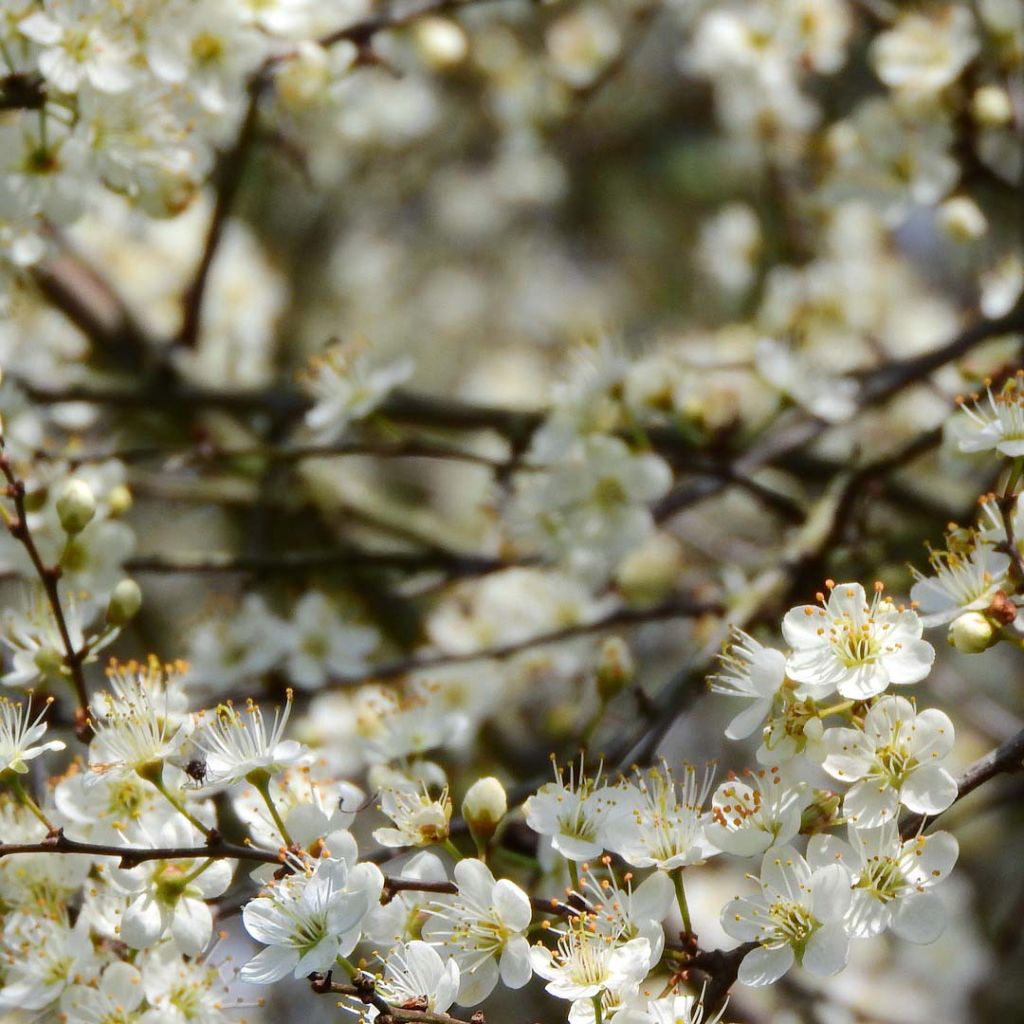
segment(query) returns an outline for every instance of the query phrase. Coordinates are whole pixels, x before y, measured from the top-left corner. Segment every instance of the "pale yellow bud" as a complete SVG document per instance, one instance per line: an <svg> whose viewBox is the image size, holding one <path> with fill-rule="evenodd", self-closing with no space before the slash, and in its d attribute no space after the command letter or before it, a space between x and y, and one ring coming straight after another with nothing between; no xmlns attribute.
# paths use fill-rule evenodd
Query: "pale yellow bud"
<svg viewBox="0 0 1024 1024"><path fill-rule="evenodd" d="M96 510L96 501L90 486L83 481L73 478L66 483L56 501L56 508L62 529L69 534L76 534L82 531L94 517Z"/></svg>
<svg viewBox="0 0 1024 1024"><path fill-rule="evenodd" d="M655 603L669 594L675 587L683 567L682 550L675 538L663 533L656 533L623 560L616 571L616 580L623 595L631 605L643 605Z"/></svg>
<svg viewBox="0 0 1024 1024"><path fill-rule="evenodd" d="M418 20L415 27L415 39L422 57L429 66L439 71L456 66L464 60L468 52L468 41L461 27L449 19L440 17L429 17Z"/></svg>
<svg viewBox="0 0 1024 1024"><path fill-rule="evenodd" d="M596 673L597 691L602 701L608 702L624 689L632 680L635 674L635 666L628 645L621 637L613 636L608 638L602 643Z"/></svg>
<svg viewBox="0 0 1024 1024"><path fill-rule="evenodd" d="M965 612L951 623L948 632L948 643L962 653L980 653L992 646L997 640L996 631L992 622L980 612Z"/></svg>
<svg viewBox="0 0 1024 1024"><path fill-rule="evenodd" d="M123 626L137 614L142 604L142 595L138 584L129 577L119 582L112 591L106 613L106 621L112 626Z"/></svg>
<svg viewBox="0 0 1024 1024"><path fill-rule="evenodd" d="M976 90L972 97L970 108L972 117L981 126L987 128L997 128L1007 125L1012 120L1013 112L1011 100L1005 89L995 85L987 85Z"/></svg>
<svg viewBox="0 0 1024 1024"><path fill-rule="evenodd" d="M485 777L476 781L468 790L462 804L462 814L475 838L486 843L494 834L498 825L507 812L508 806L506 793L500 781L494 777Z"/></svg>
<svg viewBox="0 0 1024 1024"><path fill-rule="evenodd" d="M111 516L118 517L128 512L132 506L133 500L131 493L128 487L122 484L118 484L113 487L108 494L107 501L108 506Z"/></svg>
<svg viewBox="0 0 1024 1024"><path fill-rule="evenodd" d="M984 214L971 198L964 196L956 196L942 203L938 211L938 223L943 232L956 242L965 243L977 240L987 232L988 224Z"/></svg>

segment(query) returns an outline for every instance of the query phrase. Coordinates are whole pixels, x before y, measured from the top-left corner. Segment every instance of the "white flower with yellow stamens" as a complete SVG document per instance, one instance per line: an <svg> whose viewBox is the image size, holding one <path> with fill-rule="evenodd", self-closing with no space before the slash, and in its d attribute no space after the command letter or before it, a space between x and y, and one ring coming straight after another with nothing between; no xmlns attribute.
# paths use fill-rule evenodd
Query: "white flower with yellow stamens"
<svg viewBox="0 0 1024 1024"><path fill-rule="evenodd" d="M987 401L980 396L974 396L972 401L959 400L962 415L950 421L950 429L962 453L993 451L1013 459L1024 455L1024 377L1019 374L1009 379L995 394L988 386L985 395Z"/></svg>
<svg viewBox="0 0 1024 1024"><path fill-rule="evenodd" d="M530 952L525 933L531 922L532 912L529 897L509 879L496 880L482 860L464 859L455 864L454 877L459 894L435 902L429 908L430 916L423 925L423 935L426 940L440 947L458 963L462 975L458 999L460 1005L476 1005L488 996L500 980L509 989L519 989L531 978Z"/></svg>
<svg viewBox="0 0 1024 1024"><path fill-rule="evenodd" d="M618 803L610 814L605 831L607 847L635 867L657 867L665 871L701 863L719 851L706 838L705 827L709 819L704 809L712 779L710 770L701 777L694 766L683 767L681 782L676 779L664 761L660 767L636 773L636 782L621 786Z"/></svg>
<svg viewBox="0 0 1024 1024"><path fill-rule="evenodd" d="M47 725L42 719L53 698L49 698L40 712L33 719L30 702L16 703L0 696L0 775L7 771L23 774L28 772L27 762L49 751L63 750L66 744L59 740L53 740L40 744L36 743L46 733Z"/></svg>
<svg viewBox="0 0 1024 1024"><path fill-rule="evenodd" d="M994 550L991 545L979 541L969 552L945 551L932 551L929 559L934 575L926 576L914 568L911 569L916 581L911 590L911 598L919 608L922 624L927 627L947 624L965 612L985 610L1005 582L1010 563L1010 556Z"/></svg>
<svg viewBox="0 0 1024 1024"><path fill-rule="evenodd" d="M922 638L922 621L912 609L900 607L882 594L881 584L876 584L874 597L868 601L863 587L857 583L830 584L831 592L827 600L819 593L820 606L799 606L787 612L782 625L783 633L792 651L786 662L787 675L795 682L838 692L841 696L856 700L864 700L881 693L890 685L906 685L918 682L927 676L934 658L934 649Z"/></svg>
<svg viewBox="0 0 1024 1024"><path fill-rule="evenodd" d="M844 798L843 813L860 828L872 828L894 819L901 804L917 814L936 814L948 808L957 798L957 782L941 763L953 748L955 737L953 724L946 714L934 707L917 714L911 702L902 697L888 696L877 701L866 714L862 728L835 728L826 730L823 740L827 753L823 766L831 776L852 786Z"/></svg>
<svg viewBox="0 0 1024 1024"><path fill-rule="evenodd" d="M284 710L276 708L273 723L268 727L261 710L253 700L248 699L244 713L239 713L231 702L217 706L214 720L200 726L195 737L196 746L204 752L206 759L206 783L213 786L238 784L254 773L275 774L286 768L310 763L314 757L299 741L283 739L290 713L292 697L289 690Z"/></svg>

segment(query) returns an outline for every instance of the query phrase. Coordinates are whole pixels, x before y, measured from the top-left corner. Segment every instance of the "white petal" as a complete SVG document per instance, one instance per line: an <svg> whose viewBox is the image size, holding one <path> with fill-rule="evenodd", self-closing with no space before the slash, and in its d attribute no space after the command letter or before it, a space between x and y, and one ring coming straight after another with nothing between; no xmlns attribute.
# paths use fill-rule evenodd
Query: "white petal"
<svg viewBox="0 0 1024 1024"><path fill-rule="evenodd" d="M782 623L782 631L787 644L795 650L824 647L828 642L817 630L828 627L828 616L824 609L811 605L792 608L785 616Z"/></svg>
<svg viewBox="0 0 1024 1024"><path fill-rule="evenodd" d="M189 956L195 956L202 952L208 944L212 933L212 915L209 907L203 900L183 898L178 901L171 924L170 930L182 953Z"/></svg>
<svg viewBox="0 0 1024 1024"><path fill-rule="evenodd" d="M720 919L723 930L731 937L744 942L757 940L761 937L763 930L762 926L753 918L752 913L756 905L747 899L732 899L722 910Z"/></svg>
<svg viewBox="0 0 1024 1024"><path fill-rule="evenodd" d="M900 791L900 801L911 811L924 814L935 814L945 810L957 799L958 789L956 782L948 771L937 766L925 765L914 770L904 783Z"/></svg>
<svg viewBox="0 0 1024 1024"><path fill-rule="evenodd" d="M289 974L299 959L299 953L290 947L273 946L265 949L242 966L239 975L241 981L254 984L269 984L279 980Z"/></svg>
<svg viewBox="0 0 1024 1024"><path fill-rule="evenodd" d="M890 675L887 668L888 663L885 659L876 662L859 665L849 669L837 683L838 694L848 699L866 700L885 691L890 681Z"/></svg>
<svg viewBox="0 0 1024 1024"><path fill-rule="evenodd" d="M472 971L462 971L459 994L457 1001L461 1006L473 1006L481 1002L489 996L497 984L499 977L499 970L497 962L492 958L488 958Z"/></svg>
<svg viewBox="0 0 1024 1024"><path fill-rule="evenodd" d="M941 935L946 923L946 911L940 898L933 893L914 893L899 901L893 916L892 929L901 938L914 943L925 944L933 942Z"/></svg>
<svg viewBox="0 0 1024 1024"><path fill-rule="evenodd" d="M895 685L904 685L916 683L924 679L930 672L935 656L934 648L921 638L901 641L901 648L897 652L884 656L883 661L891 682Z"/></svg>
<svg viewBox="0 0 1024 1024"><path fill-rule="evenodd" d="M493 894L493 905L503 923L509 928L515 931L524 931L529 925L532 919L532 910L529 898L517 885L506 879L501 879L494 885Z"/></svg>
<svg viewBox="0 0 1024 1024"><path fill-rule="evenodd" d="M522 936L515 936L508 941L500 959L500 975L502 983L509 989L518 989L524 986L530 980L532 973L529 942Z"/></svg>
<svg viewBox="0 0 1024 1024"><path fill-rule="evenodd" d="M147 891L134 899L124 912L120 928L120 939L132 948L143 949L155 944L163 935L171 919L171 910L156 899L154 895Z"/></svg>
<svg viewBox="0 0 1024 1024"><path fill-rule="evenodd" d="M767 699L761 699L755 701L733 718L728 725L725 731L725 736L731 740L738 740L746 738L756 730L766 718L771 708L771 701Z"/></svg>
<svg viewBox="0 0 1024 1024"><path fill-rule="evenodd" d="M871 779L865 779L852 787L846 795L843 805L843 813L861 828L873 828L895 818L899 806L900 798L898 793L888 785Z"/></svg>
<svg viewBox="0 0 1024 1024"><path fill-rule="evenodd" d="M738 979L742 984L753 986L764 986L772 984L785 974L793 966L794 956L792 948L787 945L774 949L758 948L747 954L739 968Z"/></svg>
<svg viewBox="0 0 1024 1024"><path fill-rule="evenodd" d="M808 941L802 960L802 966L812 973L823 976L831 976L843 969L847 962L849 946L849 938L841 921L836 921L825 925L813 933Z"/></svg>
<svg viewBox="0 0 1024 1024"><path fill-rule="evenodd" d="M843 863L833 863L814 872L811 878L812 901L811 905L814 916L823 921L832 921L843 917L850 905L852 895L851 888L851 877L848 869Z"/></svg>

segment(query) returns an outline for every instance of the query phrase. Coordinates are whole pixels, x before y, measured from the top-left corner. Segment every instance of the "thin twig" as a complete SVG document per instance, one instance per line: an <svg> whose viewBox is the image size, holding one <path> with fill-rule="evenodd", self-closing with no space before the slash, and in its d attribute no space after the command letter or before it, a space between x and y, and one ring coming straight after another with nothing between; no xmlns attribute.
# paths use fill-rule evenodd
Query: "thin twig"
<svg viewBox="0 0 1024 1024"><path fill-rule="evenodd" d="M91 736L88 709L89 702L83 667L87 649L76 649L70 635L59 592L60 565L49 566L44 563L28 523L28 515L25 498L25 483L14 472L6 454L0 454L0 471L7 482L7 495L14 503L15 517L7 521L8 531L25 549L43 587L64 648L64 662L78 702L75 714L75 734L85 743Z"/></svg>
<svg viewBox="0 0 1024 1024"><path fill-rule="evenodd" d="M525 651L624 626L630 626L678 618L695 618L707 615L720 615L723 611L722 605L714 602L700 602L684 595L678 595L656 605L643 608L618 608L594 620L577 623L510 643L471 651L406 659L375 667L357 675L332 677L326 688L354 687L372 681L395 678L417 672L444 666L490 660L503 660Z"/></svg>

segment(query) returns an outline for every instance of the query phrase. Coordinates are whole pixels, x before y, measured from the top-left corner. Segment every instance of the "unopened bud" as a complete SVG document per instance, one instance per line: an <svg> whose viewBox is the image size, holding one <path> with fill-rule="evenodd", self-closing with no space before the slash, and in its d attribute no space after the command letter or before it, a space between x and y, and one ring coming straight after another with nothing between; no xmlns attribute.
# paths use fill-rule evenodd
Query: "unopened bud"
<svg viewBox="0 0 1024 1024"><path fill-rule="evenodd" d="M948 643L962 653L980 653L992 646L997 640L995 626L986 616L979 612L967 612L962 614L951 623L948 632Z"/></svg>
<svg viewBox="0 0 1024 1024"><path fill-rule="evenodd" d="M428 65L437 70L443 70L460 64L466 57L468 50L468 41L462 28L452 20L440 17L429 17L418 20L415 27L415 38L421 54Z"/></svg>
<svg viewBox="0 0 1024 1024"><path fill-rule="evenodd" d="M107 502L109 510L111 516L116 517L122 516L129 511L133 503L131 492L128 487L123 484L117 484L109 492L107 498Z"/></svg>
<svg viewBox="0 0 1024 1024"><path fill-rule="evenodd" d="M988 228L988 223L982 211L972 199L966 196L959 196L948 199L940 206L938 212L938 223L943 232L954 241L962 243L974 241L983 236Z"/></svg>
<svg viewBox="0 0 1024 1024"><path fill-rule="evenodd" d="M601 647L596 673L596 682L598 695L603 702L611 700L631 682L635 673L635 666L628 645L619 636L607 637Z"/></svg>
<svg viewBox="0 0 1024 1024"><path fill-rule="evenodd" d="M970 111L973 118L981 126L987 128L995 128L1004 126L1012 120L1013 114L1012 103L1006 90L999 86L993 85L987 85L976 90L971 99Z"/></svg>
<svg viewBox="0 0 1024 1024"><path fill-rule="evenodd" d="M90 487L84 481L72 478L64 486L56 502L56 508L62 529L69 534L76 534L82 531L94 517L96 510L96 500Z"/></svg>
<svg viewBox="0 0 1024 1024"><path fill-rule="evenodd" d="M142 593L137 583L129 577L120 581L113 590L110 597L106 613L106 622L113 626L123 626L137 614L142 604Z"/></svg>
<svg viewBox="0 0 1024 1024"><path fill-rule="evenodd" d="M498 825L508 811L507 796L503 786L497 778L485 777L476 781L468 790L462 804L462 814L475 838L482 842L487 842L494 834Z"/></svg>
<svg viewBox="0 0 1024 1024"><path fill-rule="evenodd" d="M801 817L800 833L805 834L813 834L824 831L838 824L840 820L840 812L841 798L836 794L826 790L816 790L814 794L814 800L804 811Z"/></svg>
<svg viewBox="0 0 1024 1024"><path fill-rule="evenodd" d="M667 533L655 533L621 562L616 571L616 581L622 594L630 605L641 606L652 604L664 598L677 584L683 561L682 550L678 542Z"/></svg>

